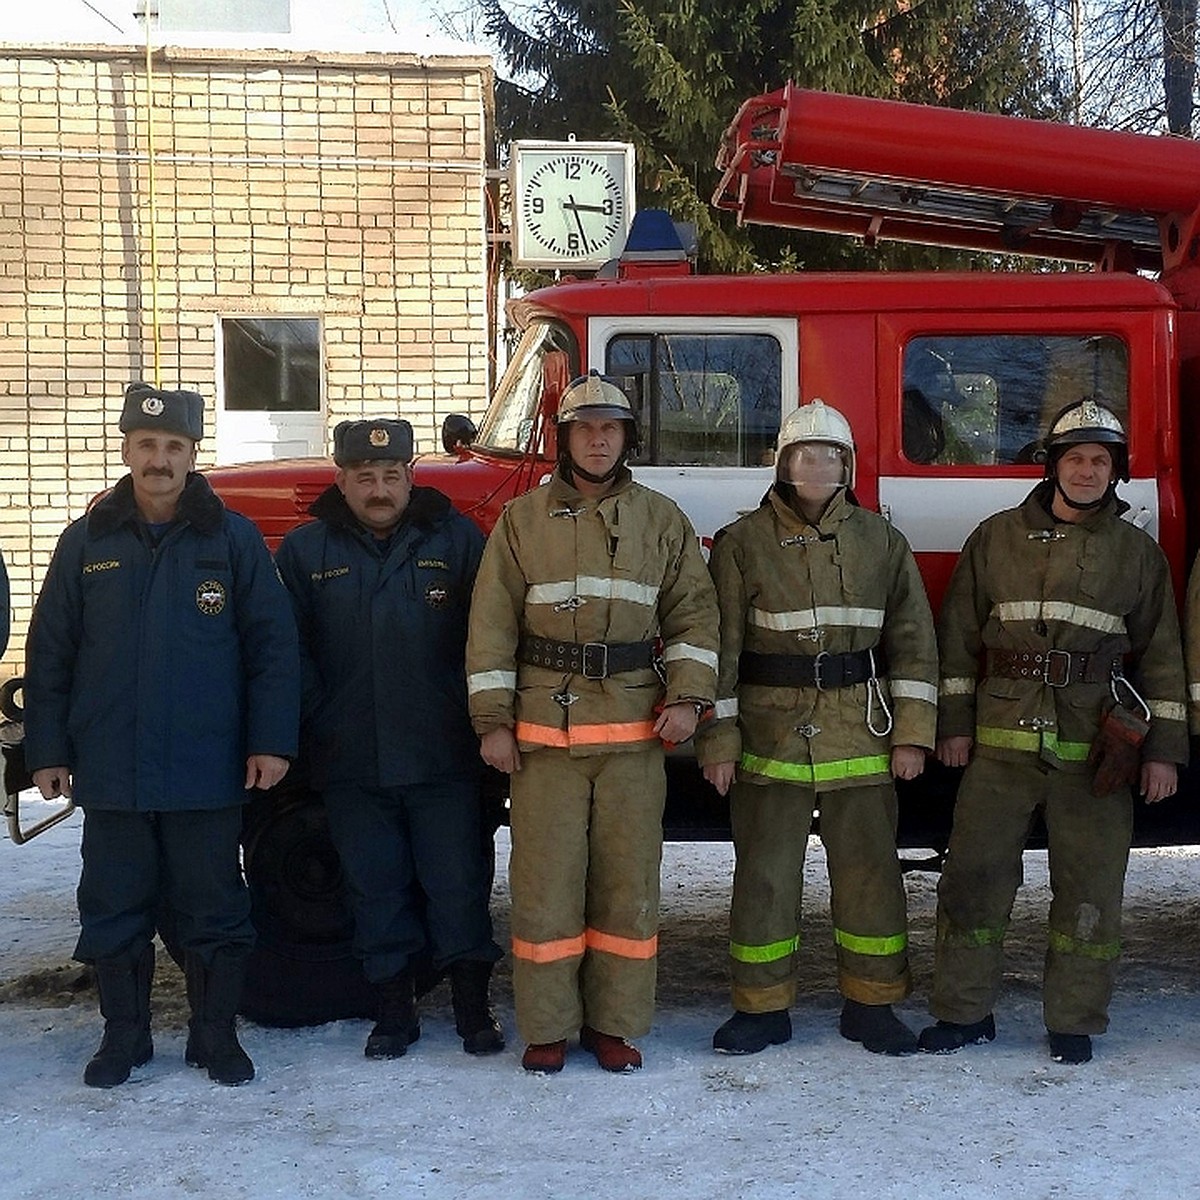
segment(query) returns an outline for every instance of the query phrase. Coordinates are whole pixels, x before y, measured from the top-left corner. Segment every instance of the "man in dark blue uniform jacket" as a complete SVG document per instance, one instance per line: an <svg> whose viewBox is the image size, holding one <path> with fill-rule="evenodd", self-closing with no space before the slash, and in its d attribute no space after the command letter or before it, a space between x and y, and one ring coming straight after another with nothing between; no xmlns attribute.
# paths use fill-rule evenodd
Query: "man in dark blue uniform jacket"
<svg viewBox="0 0 1200 1200"><path fill-rule="evenodd" d="M490 880L482 823L478 743L467 714L464 662L467 613L484 539L437 489L412 486L412 428L406 420L343 421L333 432L337 479L309 509L316 521L290 532L277 553L277 563L295 604L305 678L302 747L314 786L323 793L332 834L346 874L355 920L355 947L379 1000L378 1020L364 1048L368 1058L399 1058L419 1035L414 986L413 956L428 948L436 968L448 968L457 1028L468 1054L498 1052L505 1042L488 1002L488 979L501 951L494 941L488 907Z"/></svg>
<svg viewBox="0 0 1200 1200"><path fill-rule="evenodd" d="M250 788L269 788L282 778L297 751L300 669L294 618L263 539L249 519L228 511L194 469L197 443L203 434L203 403L199 394L130 385L120 422L127 475L84 517L71 524L60 539L30 623L25 689L25 755L35 783L44 797L71 796L84 811L77 958L95 966L106 1033L84 1074L86 1084L108 1088L152 1057L149 1006L157 909L165 901L176 918L192 1015L185 1058L222 1084L251 1080L254 1067L238 1042L235 1024L246 960L253 943L249 898L239 865L241 809Z"/></svg>

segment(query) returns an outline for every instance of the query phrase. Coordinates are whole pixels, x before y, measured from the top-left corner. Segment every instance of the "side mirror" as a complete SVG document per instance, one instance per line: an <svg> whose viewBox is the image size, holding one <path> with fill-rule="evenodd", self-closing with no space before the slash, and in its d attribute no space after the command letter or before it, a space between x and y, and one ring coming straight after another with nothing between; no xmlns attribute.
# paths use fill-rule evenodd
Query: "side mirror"
<svg viewBox="0 0 1200 1200"><path fill-rule="evenodd" d="M441 438L443 447L448 454L456 454L470 446L477 436L477 430L474 424L467 416L459 414L450 414L445 419L442 426Z"/></svg>

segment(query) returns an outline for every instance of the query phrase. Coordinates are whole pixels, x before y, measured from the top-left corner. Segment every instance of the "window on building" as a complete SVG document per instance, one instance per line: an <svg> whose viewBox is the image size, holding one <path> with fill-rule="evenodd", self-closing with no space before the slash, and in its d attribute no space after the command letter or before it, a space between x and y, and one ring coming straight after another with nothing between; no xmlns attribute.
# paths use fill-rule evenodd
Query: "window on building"
<svg viewBox="0 0 1200 1200"><path fill-rule="evenodd" d="M1129 384L1128 352L1125 343L1112 335L976 334L914 338L905 347L903 359L902 441L905 458L920 464L1008 465L1033 462L1039 444L1055 415L1068 404L1088 396L1111 408L1123 422L1127 420Z"/></svg>
<svg viewBox="0 0 1200 1200"><path fill-rule="evenodd" d="M228 412L319 412L321 407L321 349L320 322L317 318L257 317L222 318L224 406Z"/></svg>
<svg viewBox="0 0 1200 1200"><path fill-rule="evenodd" d="M769 334L747 333L684 333L618 335L607 346L606 374L623 387L637 413L643 440L643 452L636 462L655 465L754 466L770 464L780 423L782 352L778 340Z"/></svg>

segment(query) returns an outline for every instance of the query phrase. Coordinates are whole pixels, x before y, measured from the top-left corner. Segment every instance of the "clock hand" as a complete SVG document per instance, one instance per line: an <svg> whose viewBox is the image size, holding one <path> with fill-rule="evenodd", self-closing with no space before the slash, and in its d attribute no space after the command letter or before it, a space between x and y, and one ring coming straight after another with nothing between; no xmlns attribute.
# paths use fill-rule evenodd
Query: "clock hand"
<svg viewBox="0 0 1200 1200"><path fill-rule="evenodd" d="M582 247L585 251L589 249L587 238L579 211L580 206L575 203L573 196L569 195L564 203L564 207L572 211L579 231Z"/></svg>
<svg viewBox="0 0 1200 1200"><path fill-rule="evenodd" d="M563 202L563 207L575 212L582 211L602 213L607 215L608 210L605 206L599 205L592 205L576 203L570 198Z"/></svg>

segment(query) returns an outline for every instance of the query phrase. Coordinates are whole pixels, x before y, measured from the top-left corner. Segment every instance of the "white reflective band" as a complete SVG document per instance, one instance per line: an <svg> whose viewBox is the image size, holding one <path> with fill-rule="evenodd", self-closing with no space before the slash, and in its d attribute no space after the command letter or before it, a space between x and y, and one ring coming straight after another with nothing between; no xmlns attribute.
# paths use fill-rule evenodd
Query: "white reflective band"
<svg viewBox="0 0 1200 1200"><path fill-rule="evenodd" d="M919 680L897 679L891 678L888 683L893 698L904 698L918 700L937 705L938 689L935 685Z"/></svg>
<svg viewBox="0 0 1200 1200"><path fill-rule="evenodd" d="M739 714L739 704L736 698L730 699L718 699L715 704L714 709L714 719L721 719L735 717Z"/></svg>
<svg viewBox="0 0 1200 1200"><path fill-rule="evenodd" d="M1193 683L1188 686L1188 694L1189 700L1193 701L1200 702L1200 683Z"/></svg>
<svg viewBox="0 0 1200 1200"><path fill-rule="evenodd" d="M517 677L515 672L493 670L467 675L467 686L469 694L474 694L485 691L498 690L514 691L516 687Z"/></svg>
<svg viewBox="0 0 1200 1200"><path fill-rule="evenodd" d="M687 643L675 643L665 648L663 655L663 662L669 662L683 660L695 661L707 666L715 673L718 668L718 657L716 652L697 647Z"/></svg>
<svg viewBox="0 0 1200 1200"><path fill-rule="evenodd" d="M1045 620L1062 622L1110 634L1125 633L1126 627L1123 617L1083 606L1061 601L1048 601L1032 600L1000 602L993 607L992 614L996 619L1003 621L1028 621Z"/></svg>
<svg viewBox="0 0 1200 1200"><path fill-rule="evenodd" d="M1186 706L1175 702L1148 700L1147 705L1153 717L1168 720L1182 721L1186 720Z"/></svg>
<svg viewBox="0 0 1200 1200"><path fill-rule="evenodd" d="M770 612L751 606L748 615L749 623L758 627L779 631L805 630L825 626L851 627L873 629L881 629L884 621L885 610L836 606L819 606L807 610L783 612Z"/></svg>
<svg viewBox="0 0 1200 1200"><path fill-rule="evenodd" d="M965 695L973 694L977 685L976 679L969 677L945 677L940 680L939 693L944 696Z"/></svg>
<svg viewBox="0 0 1200 1200"><path fill-rule="evenodd" d="M554 604L569 600L576 596L606 599L619 599L650 607L656 606L659 595L659 587L652 585L642 584L635 581L600 577L580 577L575 580L536 584L529 587L526 593L526 602L532 604Z"/></svg>

